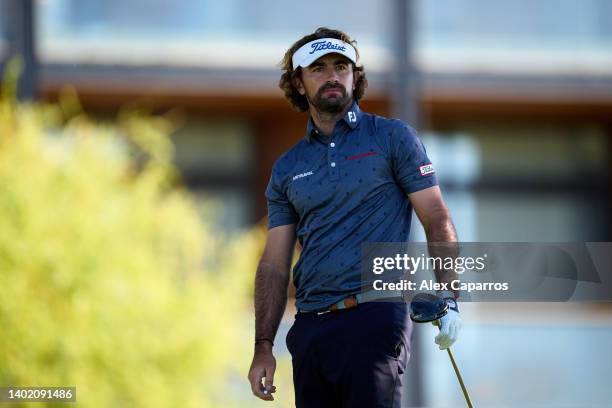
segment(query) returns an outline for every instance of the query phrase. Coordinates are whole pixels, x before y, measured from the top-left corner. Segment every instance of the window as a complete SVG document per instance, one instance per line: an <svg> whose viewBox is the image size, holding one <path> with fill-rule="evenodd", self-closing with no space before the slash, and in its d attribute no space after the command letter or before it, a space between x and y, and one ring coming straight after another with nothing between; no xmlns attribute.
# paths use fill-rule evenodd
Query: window
<svg viewBox="0 0 612 408"><path fill-rule="evenodd" d="M374 62L388 45L388 32L391 1L373 2L365 0L354 0L349 8L343 3L318 0L291 4L278 0L249 1L245 0L204 1L186 0L178 4L170 0L137 0L128 2L116 0L99 1L56 0L40 3L38 13L38 37L42 59L49 62L91 62L105 64L112 62L180 64L200 66L212 65L274 68L292 41L320 26L344 29L359 40L360 47L371 48Z"/></svg>
<svg viewBox="0 0 612 408"><path fill-rule="evenodd" d="M607 67L606 72L610 73L612 42L612 6L608 0L587 0L578 2L570 0L513 1L493 0L448 0L436 1L418 0L418 50L425 63L433 64L430 68L436 67L441 69L452 61L461 62L469 69L521 69L555 71L566 69L599 69Z"/></svg>
<svg viewBox="0 0 612 408"><path fill-rule="evenodd" d="M256 164L254 154L255 150L253 132L248 122L237 118L205 119L207 118L190 117L187 121L173 136L175 147L175 160L189 187L193 191L202 214L207 220L211 220L220 231L232 231L249 226L253 221L254 211L253 204L254 200L252 188L256 174L255 168Z"/></svg>
<svg viewBox="0 0 612 408"><path fill-rule="evenodd" d="M568 127L557 125L502 125L491 123L475 124L465 123L456 125L457 132L441 134L424 134L423 141L438 173L442 189L459 233L460 240L471 241L567 242L609 240L608 223L609 212L607 196L609 173L608 143L603 129L587 125ZM426 240L421 229L414 228L415 240Z"/></svg>
<svg viewBox="0 0 612 408"><path fill-rule="evenodd" d="M6 17L7 19L7 0L0 0L0 67L4 60L7 52L8 52L7 47L7 34L6 30L7 24Z"/></svg>

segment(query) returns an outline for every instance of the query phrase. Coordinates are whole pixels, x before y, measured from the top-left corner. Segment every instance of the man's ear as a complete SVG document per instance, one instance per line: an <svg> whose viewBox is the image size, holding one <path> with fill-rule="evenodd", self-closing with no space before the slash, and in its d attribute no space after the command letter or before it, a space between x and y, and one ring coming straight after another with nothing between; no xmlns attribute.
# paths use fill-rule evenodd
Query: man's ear
<svg viewBox="0 0 612 408"><path fill-rule="evenodd" d="M300 95L304 95L305 93L305 89L302 82L300 77L296 77L295 79L294 77L293 84L294 86L300 94Z"/></svg>
<svg viewBox="0 0 612 408"><path fill-rule="evenodd" d="M360 73L356 71L353 72L352 90L354 91L356 88L356 84L360 76Z"/></svg>

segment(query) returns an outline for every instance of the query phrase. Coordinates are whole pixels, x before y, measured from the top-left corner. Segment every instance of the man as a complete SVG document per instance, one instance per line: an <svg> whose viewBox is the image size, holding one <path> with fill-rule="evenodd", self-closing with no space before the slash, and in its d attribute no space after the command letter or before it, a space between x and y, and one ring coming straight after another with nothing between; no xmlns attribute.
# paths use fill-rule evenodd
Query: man
<svg viewBox="0 0 612 408"><path fill-rule="evenodd" d="M456 242L456 232L438 187L434 170L415 131L398 120L392 120L362 112L358 105L367 85L363 66L358 66L358 53L353 40L342 31L320 28L295 43L284 56L282 76L279 85L295 109L310 113L306 136L275 162L267 191L269 228L266 244L255 278L255 309L256 325L254 357L249 374L252 392L262 400L273 400L275 363L272 346L286 304L291 262L296 236L303 250L293 271L298 313L286 340L292 357L296 407L400 407L402 386L401 377L409 358L412 327L406 303L400 302L370 302L360 297L360 245L366 242L400 242L408 240L412 208L423 225L429 242ZM440 334L435 338L441 349L449 347L456 339L460 321L453 291L441 294L447 298L452 310L442 319ZM449 279L437 273L439 282Z"/></svg>

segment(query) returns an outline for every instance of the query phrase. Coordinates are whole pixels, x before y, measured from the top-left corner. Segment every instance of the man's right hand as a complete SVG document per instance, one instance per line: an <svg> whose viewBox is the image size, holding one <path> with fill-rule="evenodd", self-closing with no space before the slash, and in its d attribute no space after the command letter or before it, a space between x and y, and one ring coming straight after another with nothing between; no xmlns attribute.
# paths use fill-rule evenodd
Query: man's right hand
<svg viewBox="0 0 612 408"><path fill-rule="evenodd" d="M256 345L253 360L249 372L248 377L253 394L263 400L270 401L274 400L272 393L276 392L276 388L273 384L274 375L276 367L276 361L272 351L272 345L266 342L263 342ZM262 379L266 380L262 383Z"/></svg>

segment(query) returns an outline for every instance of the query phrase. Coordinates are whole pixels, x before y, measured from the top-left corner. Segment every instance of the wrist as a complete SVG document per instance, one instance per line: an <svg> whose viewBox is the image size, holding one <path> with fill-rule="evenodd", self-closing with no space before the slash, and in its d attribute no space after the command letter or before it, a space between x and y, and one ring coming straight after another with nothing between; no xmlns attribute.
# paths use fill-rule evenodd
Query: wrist
<svg viewBox="0 0 612 408"><path fill-rule="evenodd" d="M459 297L459 293L458 291L448 290L439 290L435 292L437 296L443 299L452 299L457 300Z"/></svg>
<svg viewBox="0 0 612 408"><path fill-rule="evenodd" d="M271 351L273 347L273 342L270 338L260 337L262 338L257 338L255 341L255 348L256 350L267 351Z"/></svg>
<svg viewBox="0 0 612 408"><path fill-rule="evenodd" d="M448 308L458 313L459 313L459 311L458 304L456 299L455 292L446 290L444 291L437 291L436 294L441 298L448 304Z"/></svg>
<svg viewBox="0 0 612 408"><path fill-rule="evenodd" d="M448 308L458 313L459 313L459 311L458 304L456 300L452 298L448 298L444 299L448 305Z"/></svg>

